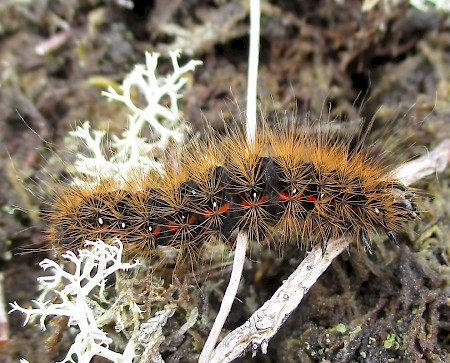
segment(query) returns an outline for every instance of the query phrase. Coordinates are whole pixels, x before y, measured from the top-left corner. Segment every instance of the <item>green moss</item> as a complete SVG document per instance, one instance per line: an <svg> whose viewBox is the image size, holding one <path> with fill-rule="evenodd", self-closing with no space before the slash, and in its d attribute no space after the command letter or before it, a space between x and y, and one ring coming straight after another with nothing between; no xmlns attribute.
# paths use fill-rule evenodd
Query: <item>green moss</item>
<svg viewBox="0 0 450 363"><path fill-rule="evenodd" d="M400 347L399 343L397 342L397 338L398 338L396 334L392 333L393 334L388 334L388 335L385 340L383 346L387 349L393 348L394 349L399 349Z"/></svg>

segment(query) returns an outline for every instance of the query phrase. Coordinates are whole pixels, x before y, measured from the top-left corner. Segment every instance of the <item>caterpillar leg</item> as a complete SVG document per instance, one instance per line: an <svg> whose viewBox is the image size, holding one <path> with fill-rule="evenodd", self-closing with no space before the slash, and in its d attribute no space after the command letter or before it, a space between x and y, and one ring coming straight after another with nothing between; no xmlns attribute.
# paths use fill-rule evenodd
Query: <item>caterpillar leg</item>
<svg viewBox="0 0 450 363"><path fill-rule="evenodd" d="M388 235L389 240L393 242L396 246L400 246L399 245L397 238L396 233L390 230L385 230L386 232L387 237Z"/></svg>
<svg viewBox="0 0 450 363"><path fill-rule="evenodd" d="M323 239L323 241L321 242L322 258L325 255L328 244L328 239Z"/></svg>
<svg viewBox="0 0 450 363"><path fill-rule="evenodd" d="M366 251L370 254L372 253L372 250L370 242L368 238L367 231L362 230L360 233L360 240L362 243Z"/></svg>

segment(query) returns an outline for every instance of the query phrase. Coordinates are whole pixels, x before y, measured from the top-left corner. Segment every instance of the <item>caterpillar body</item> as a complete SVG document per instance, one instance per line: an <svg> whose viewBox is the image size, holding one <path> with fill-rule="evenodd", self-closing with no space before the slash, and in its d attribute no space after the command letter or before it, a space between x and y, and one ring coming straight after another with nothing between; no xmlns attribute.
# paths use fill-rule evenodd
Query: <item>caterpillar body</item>
<svg viewBox="0 0 450 363"><path fill-rule="evenodd" d="M77 249L87 240L118 238L124 243L125 251L145 256L150 255L160 246L172 246L183 252L194 253L200 250L206 241L222 240L232 248L234 230L245 230L253 241L276 240L282 245L292 240L299 241L308 247L312 244L320 243L325 253L327 240L351 233L359 244L370 250L369 234L383 229L392 241L405 223L417 217L413 193L392 176L381 157L372 155L361 146L351 149L349 138L337 139L328 132L300 130L296 127L269 126L265 125L250 146L242 132L230 131L223 138L212 136L183 149L177 162L166 162L165 173L151 172L136 181L128 181L121 185L105 180L91 187L68 187L56 196L53 208L45 214L49 224L46 233L48 240L65 249Z"/></svg>

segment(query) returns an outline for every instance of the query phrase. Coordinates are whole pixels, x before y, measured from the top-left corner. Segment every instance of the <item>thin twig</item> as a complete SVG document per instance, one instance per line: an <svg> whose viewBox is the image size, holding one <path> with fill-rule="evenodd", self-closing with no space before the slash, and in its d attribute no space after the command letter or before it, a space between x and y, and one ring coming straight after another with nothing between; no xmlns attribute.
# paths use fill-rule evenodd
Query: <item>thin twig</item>
<svg viewBox="0 0 450 363"><path fill-rule="evenodd" d="M35 46L35 51L37 55L42 56L54 52L63 46L73 34L73 30L67 30L58 33L49 38Z"/></svg>
<svg viewBox="0 0 450 363"><path fill-rule="evenodd" d="M324 256L320 244L316 245L299 266L267 302L259 309L242 325L227 335L212 353L209 363L221 363L230 362L238 357L250 346L253 355L261 348L262 354L266 353L269 341L276 333L292 312L300 303L306 293L336 257L352 243L352 238L342 238L335 240L329 241ZM446 140L428 154L405 164L393 171L392 176L408 185L413 183L428 175L441 171L445 168L450 159L450 140Z"/></svg>
<svg viewBox="0 0 450 363"><path fill-rule="evenodd" d="M2 272L0 272L0 345L1 345L9 340L8 326L8 322L7 317L5 305L4 294L3 284L4 280L4 276Z"/></svg>
<svg viewBox="0 0 450 363"><path fill-rule="evenodd" d="M250 0L250 38L249 59L247 93L247 116L246 129L247 139L250 145L254 143L256 132L257 86L259 55L260 22L260 0Z"/></svg>
<svg viewBox="0 0 450 363"><path fill-rule="evenodd" d="M242 274L246 253L248 238L246 232L240 232L237 237L236 246L234 257L233 267L228 286L226 290L217 316L207 340L199 358L199 363L208 363L210 360L210 356L216 344L221 331L230 311L238 289Z"/></svg>
<svg viewBox="0 0 450 363"><path fill-rule="evenodd" d="M260 0L250 0L250 40L247 93L247 107L246 130L247 141L250 146L254 144L256 133L257 85L257 81L259 57L260 18ZM229 283L222 302L219 312L199 358L199 363L208 363L212 352L225 322L228 316L235 298L241 278L245 259L248 237L246 232L241 231L238 235L236 245L232 272Z"/></svg>
<svg viewBox="0 0 450 363"><path fill-rule="evenodd" d="M395 178L402 182L404 185L409 185L431 174L441 172L446 168L450 158L450 138L442 142L427 155L404 164L395 170Z"/></svg>

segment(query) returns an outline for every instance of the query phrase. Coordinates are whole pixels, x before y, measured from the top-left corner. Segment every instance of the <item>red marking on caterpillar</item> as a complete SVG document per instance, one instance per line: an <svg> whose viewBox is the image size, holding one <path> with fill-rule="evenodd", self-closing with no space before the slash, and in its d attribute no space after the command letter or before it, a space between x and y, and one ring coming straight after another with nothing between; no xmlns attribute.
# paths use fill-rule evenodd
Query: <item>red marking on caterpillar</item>
<svg viewBox="0 0 450 363"><path fill-rule="evenodd" d="M217 208L217 210L212 209L208 209L203 212L203 217L208 218L213 217L211 216L217 215L217 216L225 213L230 209L231 205L230 203L227 203ZM214 208L214 204L213 202L213 206Z"/></svg>
<svg viewBox="0 0 450 363"><path fill-rule="evenodd" d="M245 208L246 207L253 207L264 204L266 202L269 200L269 196L266 195L255 201L248 200L244 200L241 202L241 206Z"/></svg>
<svg viewBox="0 0 450 363"><path fill-rule="evenodd" d="M176 165L168 162L164 174L152 172L138 182L129 181L123 189L106 180L91 188L69 187L56 196L53 209L45 213L48 221L47 239L63 249L79 249L85 240L119 238L124 244L126 252L149 256L160 246L172 246L190 254L201 249L205 241L222 240L232 248L234 232L239 229L247 231L250 238L259 242L276 236L281 244L291 241L300 242L307 247L320 242L325 251L327 240L351 233L357 242L370 249L368 235L375 230L384 230L390 238L395 240L395 233L401 230L406 222L417 217L412 193L391 176L382 159L374 156L360 146L351 149L349 139L336 139L332 134L293 127L284 128L280 125L270 129L266 124L256 137L253 145L248 144L243 134L237 131L229 133L221 139L212 135L202 142L197 142L183 149Z"/></svg>
<svg viewBox="0 0 450 363"><path fill-rule="evenodd" d="M317 201L317 198L315 196L311 195L309 196L307 196L307 200L308 202L312 202L313 203Z"/></svg>

